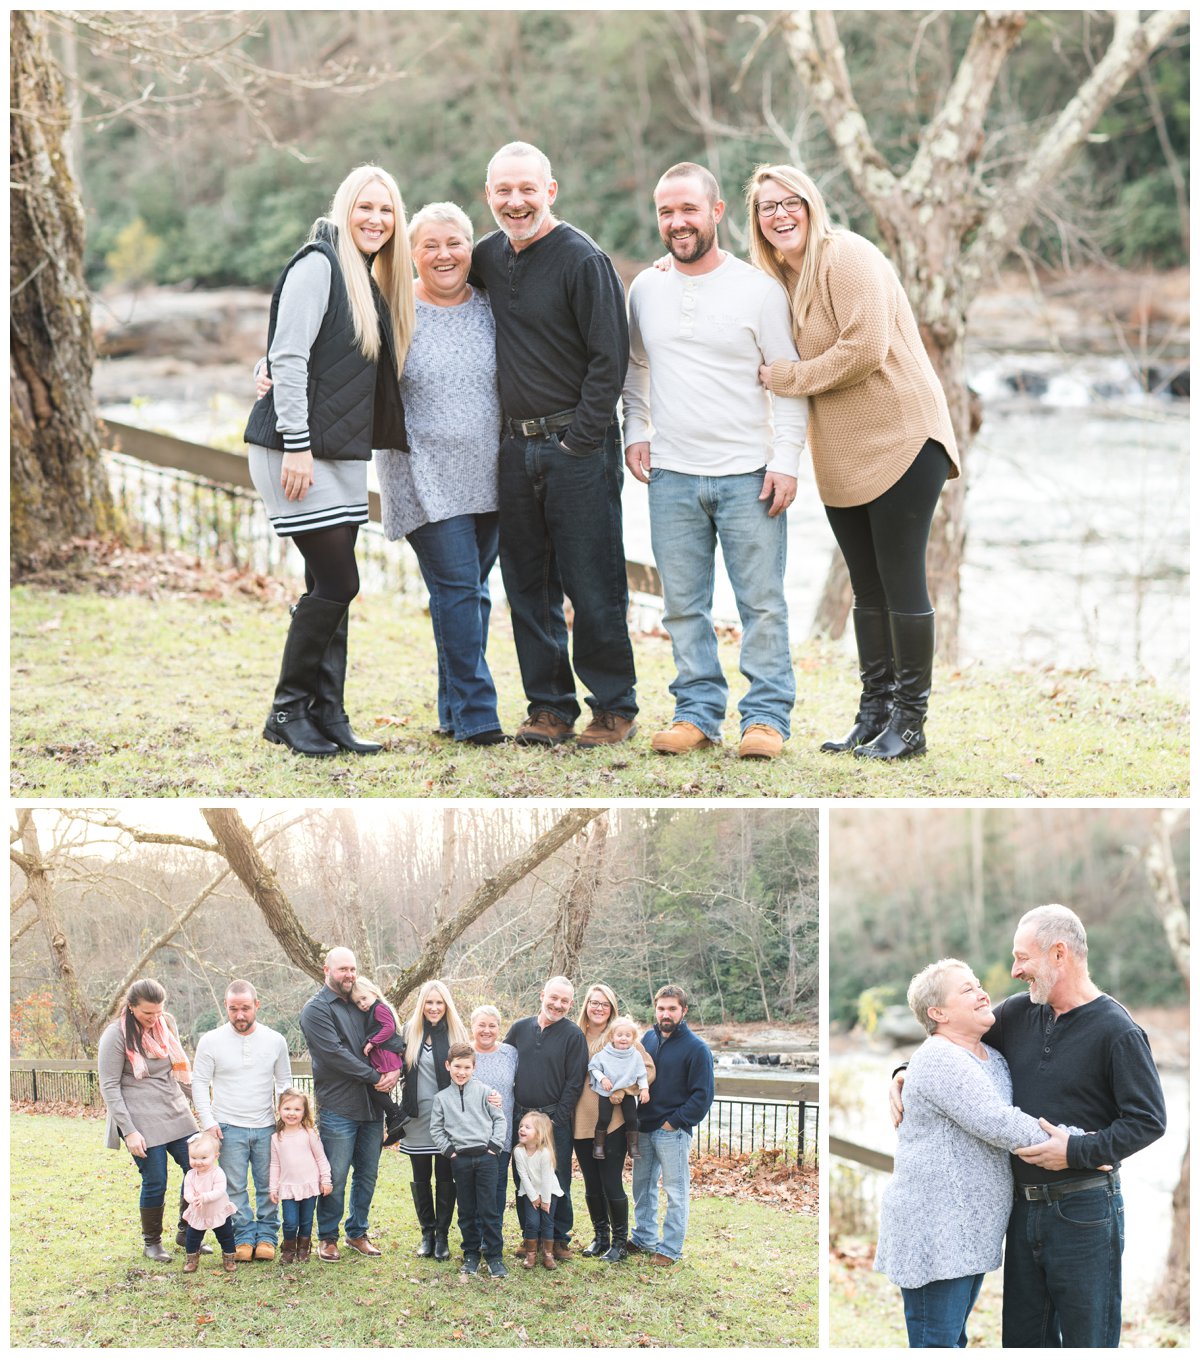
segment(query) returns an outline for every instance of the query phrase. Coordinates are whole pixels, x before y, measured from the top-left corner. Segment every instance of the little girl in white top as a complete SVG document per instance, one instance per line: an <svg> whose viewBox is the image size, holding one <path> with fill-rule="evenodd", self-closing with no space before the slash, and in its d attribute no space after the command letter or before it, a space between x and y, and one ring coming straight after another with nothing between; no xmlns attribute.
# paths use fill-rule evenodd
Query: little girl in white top
<svg viewBox="0 0 1200 1367"><path fill-rule="evenodd" d="M556 1201L564 1193L555 1173L556 1154L552 1121L546 1113L531 1111L522 1116L518 1128L518 1142L514 1144L513 1155L518 1180L517 1195L525 1200L521 1209L524 1239L522 1266L527 1270L535 1268L540 1254L543 1267L551 1271L557 1267L553 1252L554 1235L553 1218Z"/></svg>
<svg viewBox="0 0 1200 1367"><path fill-rule="evenodd" d="M310 1255L312 1227L317 1195L328 1195L332 1192L331 1169L315 1126L310 1096L296 1088L287 1088L279 1095L276 1132L271 1138L270 1201L282 1204L282 1239L280 1262L284 1264L308 1260Z"/></svg>

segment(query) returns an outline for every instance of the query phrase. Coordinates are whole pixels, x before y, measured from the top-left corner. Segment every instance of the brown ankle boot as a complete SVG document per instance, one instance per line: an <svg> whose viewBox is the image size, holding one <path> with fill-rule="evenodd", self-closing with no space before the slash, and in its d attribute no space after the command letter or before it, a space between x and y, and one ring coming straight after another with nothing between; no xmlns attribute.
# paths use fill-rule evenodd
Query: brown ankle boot
<svg viewBox="0 0 1200 1367"><path fill-rule="evenodd" d="M186 1273L194 1273L198 1271L200 1256L199 1250L186 1254L183 1270Z"/></svg>
<svg viewBox="0 0 1200 1367"><path fill-rule="evenodd" d="M296 1252L295 1256L297 1262L308 1262L311 1251L311 1238L305 1237L298 1237L296 1241Z"/></svg>
<svg viewBox="0 0 1200 1367"><path fill-rule="evenodd" d="M594 1140L592 1152L593 1158L599 1161L603 1161L606 1156L606 1138L607 1132L606 1128L598 1126L594 1133Z"/></svg>
<svg viewBox="0 0 1200 1367"><path fill-rule="evenodd" d="M297 1239L283 1239L280 1250L280 1264L287 1265L291 1264L296 1260Z"/></svg>
<svg viewBox="0 0 1200 1367"><path fill-rule="evenodd" d="M630 1130L627 1125L626 1130L627 1152L629 1156L636 1159L640 1156L639 1143L639 1132L635 1130Z"/></svg>
<svg viewBox="0 0 1200 1367"><path fill-rule="evenodd" d="M537 1264L539 1247L539 1241L535 1239L524 1239L522 1246L522 1253L521 1266L526 1270L532 1270Z"/></svg>
<svg viewBox="0 0 1200 1367"><path fill-rule="evenodd" d="M222 1261L223 1271L227 1273L235 1272L237 1268L237 1261L235 1253L222 1251Z"/></svg>
<svg viewBox="0 0 1200 1367"><path fill-rule="evenodd" d="M541 1263L546 1270L556 1270L558 1265L554 1256L553 1249L553 1241L539 1241L539 1247Z"/></svg>

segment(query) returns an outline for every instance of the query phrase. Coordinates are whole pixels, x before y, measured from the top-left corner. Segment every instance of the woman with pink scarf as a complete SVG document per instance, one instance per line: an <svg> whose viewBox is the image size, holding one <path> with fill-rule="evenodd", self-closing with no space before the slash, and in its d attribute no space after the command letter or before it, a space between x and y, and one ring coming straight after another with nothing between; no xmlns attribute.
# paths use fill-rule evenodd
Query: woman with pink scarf
<svg viewBox="0 0 1200 1367"><path fill-rule="evenodd" d="M157 981L147 978L132 984L98 1043L98 1068L100 1087L108 1112L106 1146L118 1150L123 1140L141 1175L140 1213L145 1256L157 1262L170 1262L171 1254L161 1245L169 1155L185 1176L190 1168L186 1141L198 1128L190 1108L191 1072L173 1017L164 1011L165 991Z"/></svg>

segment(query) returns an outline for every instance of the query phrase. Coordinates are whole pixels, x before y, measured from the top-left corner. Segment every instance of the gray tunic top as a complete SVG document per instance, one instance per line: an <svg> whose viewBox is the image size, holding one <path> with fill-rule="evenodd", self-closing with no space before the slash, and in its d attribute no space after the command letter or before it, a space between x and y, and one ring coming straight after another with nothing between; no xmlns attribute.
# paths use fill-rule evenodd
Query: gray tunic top
<svg viewBox="0 0 1200 1367"><path fill-rule="evenodd" d="M430 1127L430 1119L434 1102L439 1090L435 1072L435 1066L432 1046L426 1040L419 1052L417 1065L418 1107L417 1115L407 1121L406 1130L399 1144L400 1151L407 1153L430 1154L441 1152L433 1142Z"/></svg>
<svg viewBox="0 0 1200 1367"><path fill-rule="evenodd" d="M477 290L462 304L445 307L415 300L416 326L400 383L411 452L376 451L385 533L393 541L424 525L460 515L493 512L498 508L498 463L502 416L496 378L495 325L486 294Z"/></svg>
<svg viewBox="0 0 1200 1367"><path fill-rule="evenodd" d="M147 1075L142 1079L135 1078L127 1057L119 1025L115 1020L106 1028L98 1043L98 1073L100 1088L108 1113L105 1142L107 1148L121 1148L120 1135L140 1132L148 1148L195 1134L198 1128L183 1091L173 1075L170 1058L147 1058Z"/></svg>
<svg viewBox="0 0 1200 1367"><path fill-rule="evenodd" d="M513 1140L514 1108L514 1086L518 1060L517 1050L511 1045L500 1043L495 1051L490 1053L477 1051L475 1057L475 1076L490 1089L494 1088L501 1096L506 1125L505 1151L511 1151Z"/></svg>
<svg viewBox="0 0 1200 1367"><path fill-rule="evenodd" d="M1003 1240L1013 1201L1013 1182L1008 1154L1014 1148L1043 1142L1047 1137L1035 1118L1012 1106L1012 1086L1007 1064L1001 1054L988 1046L986 1062L967 1050L933 1035L913 1053L904 1084L904 1117L898 1132L894 1174L882 1198L879 1240L874 1267L901 1288L917 1288L929 1282L985 1273L1000 1266Z"/></svg>

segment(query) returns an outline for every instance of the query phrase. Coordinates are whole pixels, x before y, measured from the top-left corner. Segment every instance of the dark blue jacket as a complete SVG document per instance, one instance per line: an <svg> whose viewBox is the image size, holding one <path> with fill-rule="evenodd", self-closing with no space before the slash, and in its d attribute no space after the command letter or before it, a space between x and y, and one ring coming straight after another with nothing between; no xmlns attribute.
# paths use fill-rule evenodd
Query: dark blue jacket
<svg viewBox="0 0 1200 1367"><path fill-rule="evenodd" d="M689 1134L706 1116L713 1102L715 1089L713 1060L709 1047L682 1021L669 1036L664 1036L657 1025L644 1034L642 1044L655 1062L656 1076L650 1088L650 1102L638 1109L638 1127L643 1132L659 1129L666 1123Z"/></svg>

